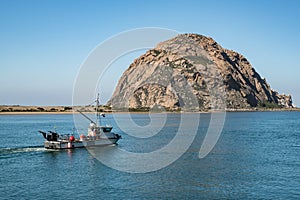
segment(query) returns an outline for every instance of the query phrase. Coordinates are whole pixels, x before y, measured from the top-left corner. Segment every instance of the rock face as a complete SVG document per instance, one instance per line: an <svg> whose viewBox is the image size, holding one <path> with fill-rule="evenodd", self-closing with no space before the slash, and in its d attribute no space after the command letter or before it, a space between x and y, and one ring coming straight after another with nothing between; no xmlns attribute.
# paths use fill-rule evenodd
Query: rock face
<svg viewBox="0 0 300 200"><path fill-rule="evenodd" d="M292 107L292 99L290 95L281 95L271 89L270 85L259 75L244 56L236 52L229 50L223 48L211 38L196 34L183 34L161 43L135 60L123 74L119 81L112 97L108 104L116 108L147 108L162 107L172 110L186 109L190 110L231 109L245 109L255 107L280 107L285 108Z"/></svg>

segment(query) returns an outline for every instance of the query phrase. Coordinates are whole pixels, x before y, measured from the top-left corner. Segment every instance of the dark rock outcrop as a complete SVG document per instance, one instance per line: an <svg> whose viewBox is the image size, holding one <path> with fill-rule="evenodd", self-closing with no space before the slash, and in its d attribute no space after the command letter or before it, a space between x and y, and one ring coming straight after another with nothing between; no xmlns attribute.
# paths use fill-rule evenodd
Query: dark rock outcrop
<svg viewBox="0 0 300 200"><path fill-rule="evenodd" d="M119 81L112 97L108 104L116 108L144 108L163 107L172 110L186 109L207 110L214 108L244 109L256 107L267 107L269 106L287 108L292 107L292 99L290 95L281 95L271 89L270 85L259 75L244 56L234 51L223 48L211 38L195 34L183 34L161 43L135 60L123 74Z"/></svg>

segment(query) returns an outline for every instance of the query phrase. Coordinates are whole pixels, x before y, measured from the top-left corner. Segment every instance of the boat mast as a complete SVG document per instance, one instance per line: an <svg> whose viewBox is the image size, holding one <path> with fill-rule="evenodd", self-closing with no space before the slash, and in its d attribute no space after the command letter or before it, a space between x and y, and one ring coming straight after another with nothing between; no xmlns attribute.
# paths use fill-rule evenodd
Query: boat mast
<svg viewBox="0 0 300 200"><path fill-rule="evenodd" d="M100 122L101 118L99 111L99 93L98 93L96 101L96 111L97 121L96 119L97 124L96 124L98 127L98 122L99 120L99 125L101 125L101 120Z"/></svg>

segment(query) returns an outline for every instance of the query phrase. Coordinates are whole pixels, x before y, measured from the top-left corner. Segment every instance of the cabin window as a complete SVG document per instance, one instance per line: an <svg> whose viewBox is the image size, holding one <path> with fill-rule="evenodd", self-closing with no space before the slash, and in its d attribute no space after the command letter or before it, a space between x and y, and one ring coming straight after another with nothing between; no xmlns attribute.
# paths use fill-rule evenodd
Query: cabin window
<svg viewBox="0 0 300 200"><path fill-rule="evenodd" d="M103 132L110 132L112 128L103 128Z"/></svg>

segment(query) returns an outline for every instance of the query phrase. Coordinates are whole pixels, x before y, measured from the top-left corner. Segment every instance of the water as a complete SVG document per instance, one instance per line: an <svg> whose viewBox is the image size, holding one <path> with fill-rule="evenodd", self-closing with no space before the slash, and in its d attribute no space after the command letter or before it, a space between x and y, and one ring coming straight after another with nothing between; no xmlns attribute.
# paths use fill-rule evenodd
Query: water
<svg viewBox="0 0 300 200"><path fill-rule="evenodd" d="M300 112L244 112L242 113L227 113L225 126L217 144L207 157L199 159L199 152L210 118L210 114L201 114L201 121L197 135L188 150L176 161L167 167L157 171L139 174L121 172L110 168L104 165L85 149L65 150L56 151L52 150L46 150L42 147L43 139L38 130L55 130L72 134L74 125L72 115L0 115L0 122L0 199L69 199L73 198L96 199L219 199L300 199ZM160 133L148 139L138 139L125 134L117 126L115 131L121 132L123 139L119 141L119 145L107 147L112 159L119 157L111 152L118 148L122 148L134 152L150 152L162 147L172 140L177 131L180 114L170 114L167 119L167 123ZM149 116L145 114L135 114L131 116L137 124L144 125L149 124ZM115 159L121 165L135 165L124 160ZM107 120L114 125L114 121L108 116Z"/></svg>

